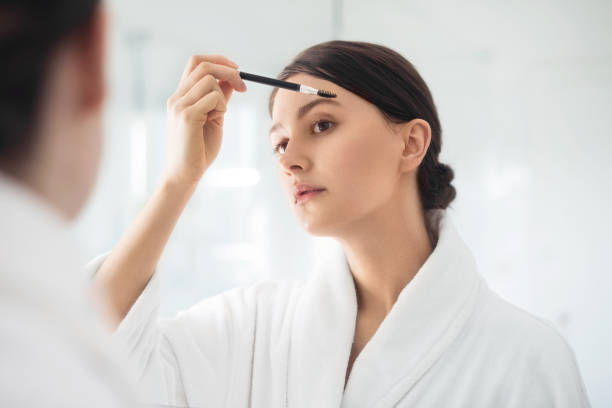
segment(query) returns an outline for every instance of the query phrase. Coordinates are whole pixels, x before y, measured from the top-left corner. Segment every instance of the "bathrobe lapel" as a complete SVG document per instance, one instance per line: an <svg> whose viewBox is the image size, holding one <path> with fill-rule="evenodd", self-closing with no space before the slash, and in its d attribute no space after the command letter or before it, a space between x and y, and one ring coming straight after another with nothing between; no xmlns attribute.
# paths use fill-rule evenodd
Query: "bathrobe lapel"
<svg viewBox="0 0 612 408"><path fill-rule="evenodd" d="M473 311L482 281L476 270L475 260L448 218L442 218L440 226L439 239L436 248L409 284L403 289L391 311L382 323L376 333L355 361L344 396L343 405L352 407L363 406L392 406L401 400L438 359L456 338Z"/></svg>
<svg viewBox="0 0 612 408"><path fill-rule="evenodd" d="M288 406L354 407L392 406L403 398L455 339L471 314L482 282L477 272L474 259L446 214L440 221L439 238L435 249L413 279L402 291L392 309L354 363L349 379L344 390L344 380L354 334L357 309L355 290L352 276L341 247L334 243L331 253L317 269L317 273L305 290L296 312L289 362Z"/></svg>
<svg viewBox="0 0 612 408"><path fill-rule="evenodd" d="M315 273L312 279L308 280L298 304L294 318L289 358L288 381L288 407L339 407L342 399L346 371L354 334L357 307L354 283L341 248L337 243L331 242L329 251L315 268Z"/></svg>

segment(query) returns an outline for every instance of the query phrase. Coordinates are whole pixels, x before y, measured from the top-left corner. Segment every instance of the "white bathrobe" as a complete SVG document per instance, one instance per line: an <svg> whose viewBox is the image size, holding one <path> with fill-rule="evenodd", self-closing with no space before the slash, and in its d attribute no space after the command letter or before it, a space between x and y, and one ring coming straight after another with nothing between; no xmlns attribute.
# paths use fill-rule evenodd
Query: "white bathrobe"
<svg viewBox="0 0 612 408"><path fill-rule="evenodd" d="M403 289L391 311L355 361L345 389L345 375L354 334L357 307L354 283L341 247L335 246L325 261L320 263L313 278L305 282L268 282L237 289L206 299L171 319L158 319L158 273L154 275L113 336L123 346L138 376L145 401L194 407L485 407L588 407L589 403L573 352L553 325L510 304L491 291L478 273L474 259L446 214L442 214L438 243L433 252L411 282ZM93 274L103 261L101 257L89 264Z"/></svg>
<svg viewBox="0 0 612 408"><path fill-rule="evenodd" d="M68 232L68 225L36 196L0 172L0 408L97 408L122 407L135 396L126 383L127 377L112 353L101 325L97 324L98 317L86 296L87 280L81 258L76 256L75 246Z"/></svg>

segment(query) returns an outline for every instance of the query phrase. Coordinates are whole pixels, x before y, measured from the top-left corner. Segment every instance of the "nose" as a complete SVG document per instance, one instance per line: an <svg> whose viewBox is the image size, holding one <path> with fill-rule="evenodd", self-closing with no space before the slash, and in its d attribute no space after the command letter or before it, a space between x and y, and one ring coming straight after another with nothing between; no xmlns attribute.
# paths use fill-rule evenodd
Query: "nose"
<svg viewBox="0 0 612 408"><path fill-rule="evenodd" d="M295 145L295 143L288 143L284 153L280 156L279 163L281 167L283 174L290 176L296 172L306 170L308 166L309 161L307 157L301 152L298 149Z"/></svg>

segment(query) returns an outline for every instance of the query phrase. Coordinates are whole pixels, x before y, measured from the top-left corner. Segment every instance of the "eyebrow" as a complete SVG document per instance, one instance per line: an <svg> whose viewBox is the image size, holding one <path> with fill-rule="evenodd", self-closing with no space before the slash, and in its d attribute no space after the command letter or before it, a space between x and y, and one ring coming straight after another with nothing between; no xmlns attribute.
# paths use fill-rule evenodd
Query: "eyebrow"
<svg viewBox="0 0 612 408"><path fill-rule="evenodd" d="M316 106L323 103L336 105L338 106L342 105L338 101L330 99L316 99L304 105L299 108L296 116L298 120L302 119L308 112ZM275 130L282 125L280 123L276 123L270 128L269 134L275 131Z"/></svg>

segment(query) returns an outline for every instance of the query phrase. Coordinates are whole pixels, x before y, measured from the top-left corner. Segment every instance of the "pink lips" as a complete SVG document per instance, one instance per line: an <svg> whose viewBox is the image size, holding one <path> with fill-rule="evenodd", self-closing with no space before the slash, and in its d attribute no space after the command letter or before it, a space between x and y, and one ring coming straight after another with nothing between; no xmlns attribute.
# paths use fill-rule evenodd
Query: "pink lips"
<svg viewBox="0 0 612 408"><path fill-rule="evenodd" d="M309 200L320 193L324 191L325 190L315 190L311 191L305 192L297 196L296 199L295 203L298 204L302 204Z"/></svg>
<svg viewBox="0 0 612 408"><path fill-rule="evenodd" d="M300 204L305 202L317 195L321 192L325 190L323 187L313 185L301 184L296 184L293 189L293 193L296 204Z"/></svg>

